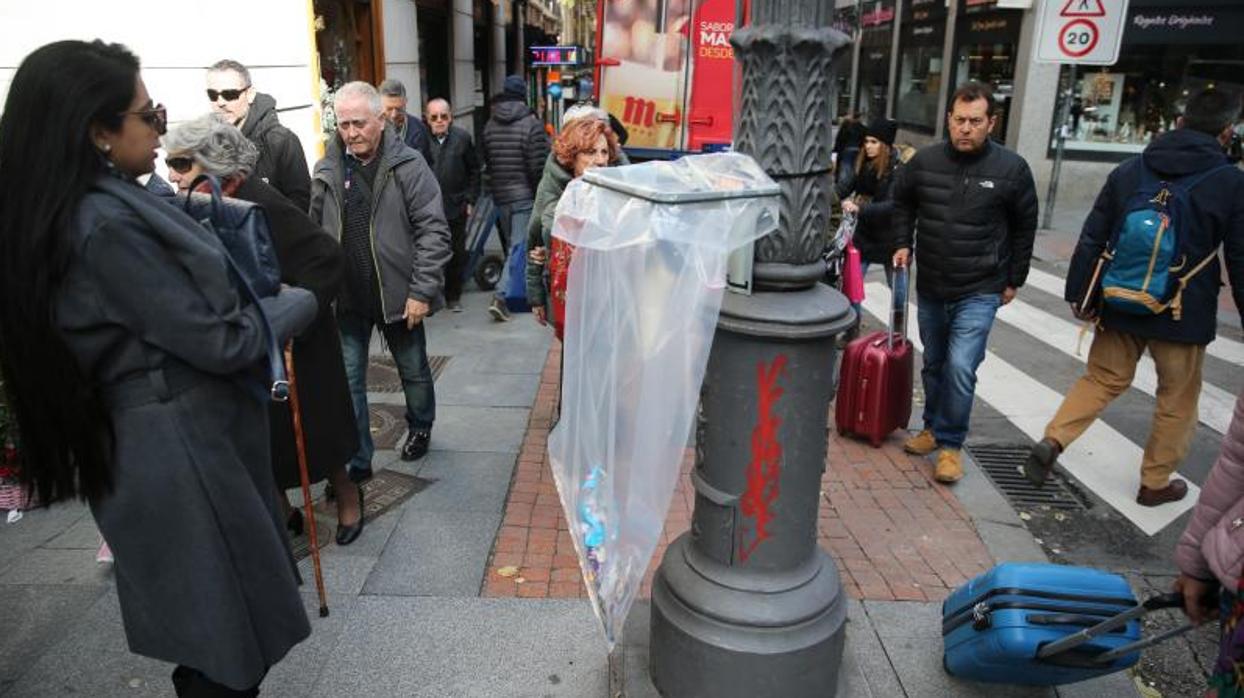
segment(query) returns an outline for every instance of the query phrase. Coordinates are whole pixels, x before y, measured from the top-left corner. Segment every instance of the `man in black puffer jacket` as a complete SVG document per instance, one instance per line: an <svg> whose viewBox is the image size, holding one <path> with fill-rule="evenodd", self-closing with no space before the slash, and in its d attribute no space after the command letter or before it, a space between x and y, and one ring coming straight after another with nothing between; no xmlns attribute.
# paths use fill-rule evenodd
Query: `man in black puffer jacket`
<svg viewBox="0 0 1244 698"><path fill-rule="evenodd" d="M278 121L275 98L255 90L248 69L236 61L225 59L212 65L207 72L207 95L214 113L240 129L243 133L259 149L259 159L252 174L279 191L301 210L307 211L310 203L310 175L304 151L297 135Z"/></svg>
<svg viewBox="0 0 1244 698"><path fill-rule="evenodd" d="M512 75L505 78L503 92L493 98L492 116L483 129L481 145L489 189L499 211L502 242L508 254L512 251L510 245L523 241L536 191L550 148L549 139L542 124L526 103L526 85L520 77ZM489 311L498 322L508 320L509 314L503 294L509 285L509 266L507 262Z"/></svg>
<svg viewBox="0 0 1244 698"><path fill-rule="evenodd" d="M1143 453L1137 502L1143 506L1156 506L1185 498L1188 488L1184 480L1171 478L1187 453L1198 422L1197 405L1206 346L1215 338L1221 274L1217 251L1222 248L1234 300L1244 320L1244 173L1229 165L1225 153L1240 106L1238 95L1206 89L1190 98L1177 129L1154 138L1140 156L1123 162L1110 174L1086 220L1066 278L1065 297L1081 320L1097 319L1096 308L1081 313L1075 305L1090 282L1095 263L1126 219L1133 193L1147 190L1140 184L1147 169L1154 180L1176 183L1188 192L1177 225L1179 250L1186 258L1187 287L1182 291L1179 315L1168 308L1159 313L1130 314L1105 306L1093 339L1084 376L1074 384L1031 455L1025 471L1034 482L1044 481L1059 454L1091 425L1110 402L1129 388L1140 356L1148 350L1157 372L1156 404L1150 434Z"/></svg>
<svg viewBox="0 0 1244 698"><path fill-rule="evenodd" d="M924 345L922 377L926 399L923 416L924 429L905 443L906 451L923 456L938 450L934 477L949 484L963 477L960 450L966 438L975 391L977 368L985 356L986 344L998 307L1010 302L1027 278L1037 223L1037 198L1030 168L1021 157L988 139L997 121L995 100L988 87L972 82L961 86L953 95L948 121L948 141L923 148L898 173L894 189L893 227L896 250L893 260L896 267L908 264L911 244L916 243L918 317L920 336Z"/></svg>

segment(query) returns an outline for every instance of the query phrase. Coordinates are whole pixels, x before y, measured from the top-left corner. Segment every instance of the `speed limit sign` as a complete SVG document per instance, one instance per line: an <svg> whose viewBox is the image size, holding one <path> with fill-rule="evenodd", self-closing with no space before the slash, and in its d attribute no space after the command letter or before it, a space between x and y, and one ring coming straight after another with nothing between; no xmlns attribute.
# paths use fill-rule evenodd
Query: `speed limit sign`
<svg viewBox="0 0 1244 698"><path fill-rule="evenodd" d="M1074 64L1109 65L1116 63L1129 0L1043 0L1043 5L1034 59L1039 62Z"/></svg>
<svg viewBox="0 0 1244 698"><path fill-rule="evenodd" d="M1090 54L1099 42L1099 31L1094 23L1084 19L1077 19L1066 24L1062 27L1059 37L1059 49L1067 58L1078 59Z"/></svg>

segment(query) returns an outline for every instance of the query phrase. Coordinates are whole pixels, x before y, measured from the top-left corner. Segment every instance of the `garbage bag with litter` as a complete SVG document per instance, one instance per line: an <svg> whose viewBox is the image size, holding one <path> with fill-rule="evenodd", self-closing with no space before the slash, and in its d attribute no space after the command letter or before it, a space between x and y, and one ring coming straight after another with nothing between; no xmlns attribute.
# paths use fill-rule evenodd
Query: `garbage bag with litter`
<svg viewBox="0 0 1244 698"><path fill-rule="evenodd" d="M548 441L551 465L586 584L608 645L612 648L653 555L680 472L726 284L727 259L731 251L772 231L778 225L778 187L749 156L733 153L688 156L680 160L592 170L568 186L556 209L553 235L574 246L567 280L560 418Z"/></svg>

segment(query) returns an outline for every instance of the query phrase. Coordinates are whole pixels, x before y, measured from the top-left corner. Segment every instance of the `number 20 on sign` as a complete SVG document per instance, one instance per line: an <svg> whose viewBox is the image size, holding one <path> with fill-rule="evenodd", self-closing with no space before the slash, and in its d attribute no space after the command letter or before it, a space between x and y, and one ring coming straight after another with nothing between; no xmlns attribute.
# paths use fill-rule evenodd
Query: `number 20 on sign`
<svg viewBox="0 0 1244 698"><path fill-rule="evenodd" d="M1128 6L1128 0L1041 0L1042 8L1034 58L1037 62L1095 65L1110 65L1116 63Z"/></svg>

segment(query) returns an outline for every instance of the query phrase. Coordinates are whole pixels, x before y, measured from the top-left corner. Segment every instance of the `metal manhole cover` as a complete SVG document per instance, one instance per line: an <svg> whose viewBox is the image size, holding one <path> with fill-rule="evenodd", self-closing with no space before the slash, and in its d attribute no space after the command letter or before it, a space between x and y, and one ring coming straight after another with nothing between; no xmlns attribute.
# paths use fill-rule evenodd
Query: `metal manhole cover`
<svg viewBox="0 0 1244 698"><path fill-rule="evenodd" d="M382 450L396 449L401 436L407 431L407 425L405 419L405 405L369 404L370 428L375 449Z"/></svg>
<svg viewBox="0 0 1244 698"><path fill-rule="evenodd" d="M368 392L387 393L397 393L402 391L401 379L393 359L387 356L374 356L369 358L367 373ZM446 367L451 356L428 356L429 363L432 371L433 380L438 379Z"/></svg>
<svg viewBox="0 0 1244 698"><path fill-rule="evenodd" d="M1025 507L1044 507L1061 510L1087 510L1086 504L1069 489L1061 477L1056 475L1048 479L1044 486L1039 488L1032 485L1023 474L1022 468L1030 453L1032 446L1020 446L985 444L977 444L967 448L972 458L981 468L995 485L1012 503Z"/></svg>

